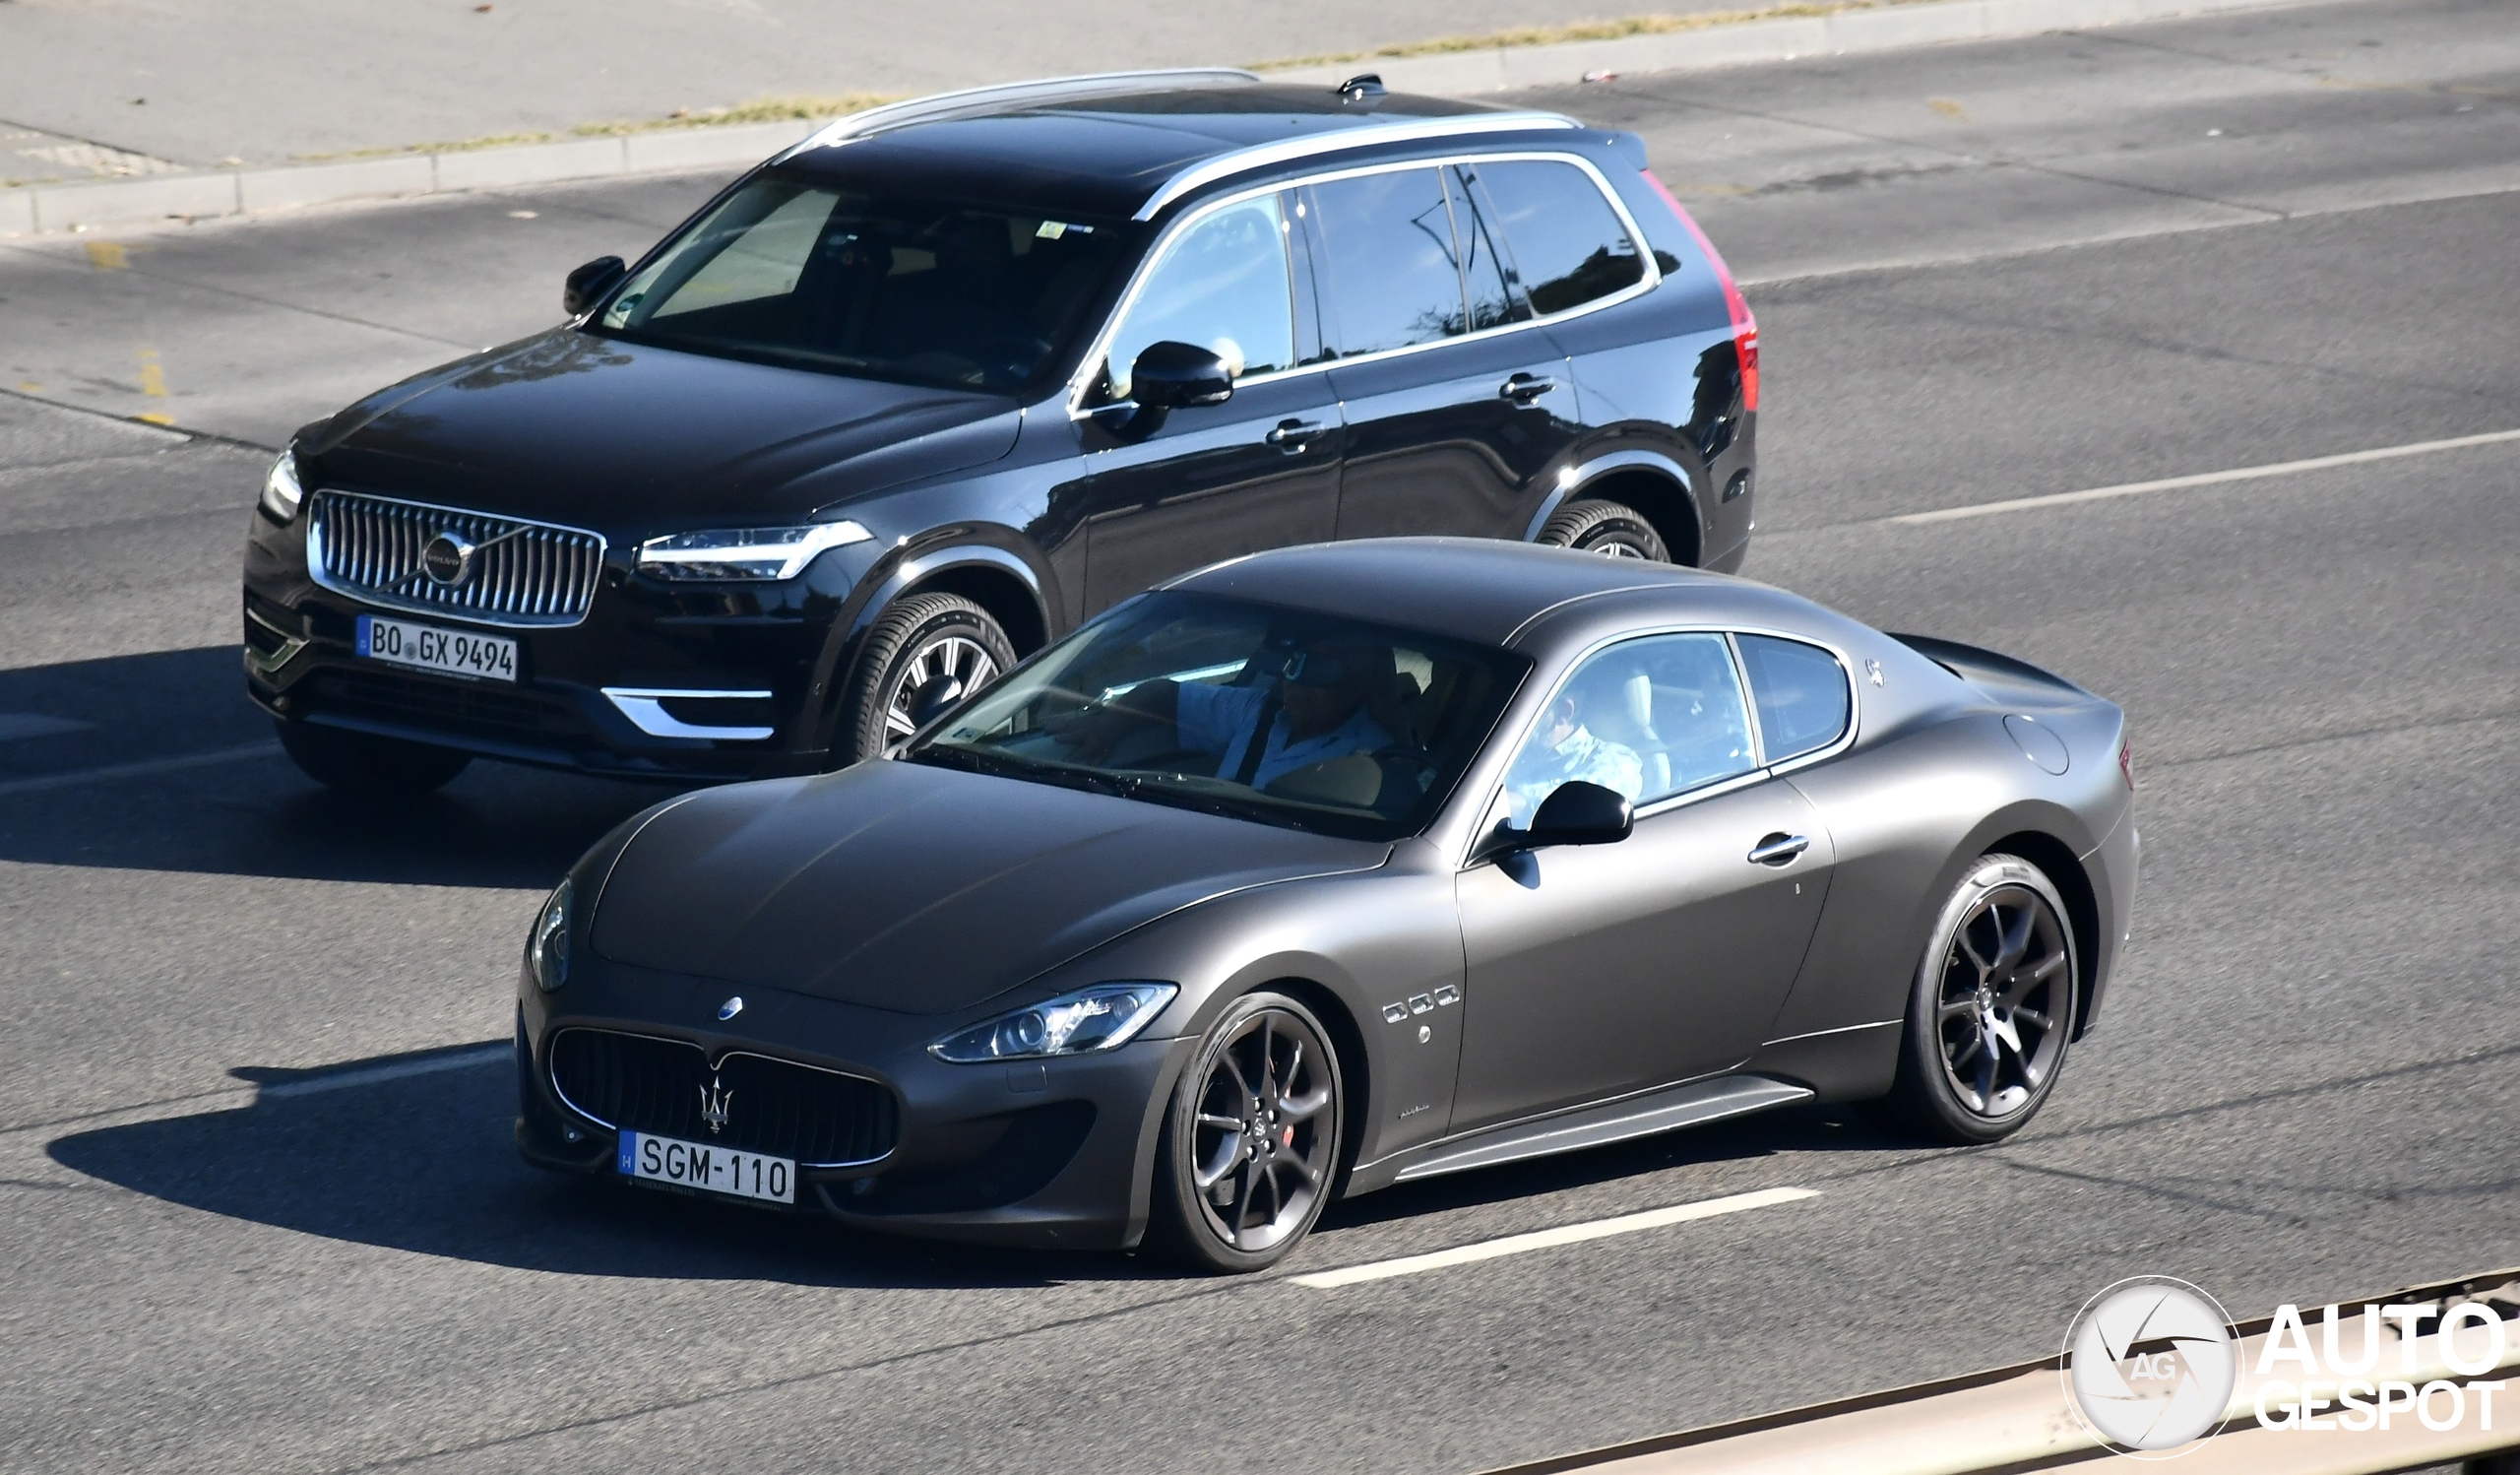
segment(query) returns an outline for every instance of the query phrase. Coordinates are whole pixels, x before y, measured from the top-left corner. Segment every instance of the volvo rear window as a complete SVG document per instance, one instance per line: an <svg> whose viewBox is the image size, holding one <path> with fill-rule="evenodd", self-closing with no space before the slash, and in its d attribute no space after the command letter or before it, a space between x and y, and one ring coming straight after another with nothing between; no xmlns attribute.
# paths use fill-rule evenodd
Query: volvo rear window
<svg viewBox="0 0 2520 1475"><path fill-rule="evenodd" d="M1543 315L1565 311L1633 287L1644 279L1645 266L1637 245L1592 177L1573 163L1552 160L1489 160L1464 169L1491 203L1532 306Z"/></svg>

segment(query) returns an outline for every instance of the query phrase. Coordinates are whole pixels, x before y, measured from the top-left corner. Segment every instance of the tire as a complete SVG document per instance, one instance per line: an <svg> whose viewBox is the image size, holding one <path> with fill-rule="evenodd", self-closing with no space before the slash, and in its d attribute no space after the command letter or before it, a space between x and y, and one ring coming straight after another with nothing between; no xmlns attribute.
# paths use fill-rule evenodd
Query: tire
<svg viewBox="0 0 2520 1475"><path fill-rule="evenodd" d="M1670 551L1652 525L1642 514L1619 502L1598 499L1583 499L1566 504L1550 516L1539 535L1537 543L1617 557L1632 557L1669 563Z"/></svg>
<svg viewBox="0 0 2520 1475"><path fill-rule="evenodd" d="M1152 1246L1192 1268L1211 1273L1249 1273L1277 1263L1301 1243L1332 1196L1339 1175L1346 1102L1339 1060L1327 1031L1303 1003L1287 995L1263 992L1237 998L1211 1027L1175 1087L1160 1137L1149 1235Z"/></svg>
<svg viewBox="0 0 2520 1475"><path fill-rule="evenodd" d="M2069 1047L2079 993L2080 963L2067 911L2055 887L2036 866L2015 856L1984 856L1942 907L1913 985L1896 1083L1885 1105L1900 1122L1929 1138L1955 1144L1983 1144L2006 1138L2028 1122L2051 1092Z"/></svg>
<svg viewBox="0 0 2520 1475"><path fill-rule="evenodd" d="M279 740L294 764L310 778L338 792L369 798L415 798L434 792L458 776L472 762L472 755L464 751L348 730L275 719Z"/></svg>
<svg viewBox="0 0 2520 1475"><path fill-rule="evenodd" d="M1012 645L999 623L976 603L953 594L913 595L885 609L868 631L842 704L831 755L834 768L884 754L913 733L907 716L910 696L926 680L948 672L961 677L969 693L1016 664Z"/></svg>

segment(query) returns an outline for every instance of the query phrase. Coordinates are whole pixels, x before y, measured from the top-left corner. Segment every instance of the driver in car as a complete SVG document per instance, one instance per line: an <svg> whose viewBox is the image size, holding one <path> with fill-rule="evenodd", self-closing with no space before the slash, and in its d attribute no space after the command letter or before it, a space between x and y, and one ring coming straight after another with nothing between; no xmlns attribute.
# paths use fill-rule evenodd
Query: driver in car
<svg viewBox="0 0 2520 1475"><path fill-rule="evenodd" d="M1387 647L1355 637L1327 636L1313 641L1267 647L1254 659L1273 678L1236 686L1148 680L1105 709L1111 716L1171 723L1178 749L1219 755L1216 777L1261 791L1288 774L1350 755L1378 753L1395 747L1395 740L1369 709L1379 679L1387 679L1393 662ZM1115 746L1124 727L1098 722L1081 735L1080 750L1099 757Z"/></svg>

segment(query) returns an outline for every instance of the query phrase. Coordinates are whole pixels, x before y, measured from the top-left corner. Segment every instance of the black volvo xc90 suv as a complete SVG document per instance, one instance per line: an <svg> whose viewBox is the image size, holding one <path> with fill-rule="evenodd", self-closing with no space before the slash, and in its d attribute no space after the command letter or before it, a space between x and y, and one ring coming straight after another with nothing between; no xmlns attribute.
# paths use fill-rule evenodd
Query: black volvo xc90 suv
<svg viewBox="0 0 2520 1475"><path fill-rule="evenodd" d="M1114 602L1194 566L1278 545L1415 532L1528 540L1734 569L1752 526L1757 362L1755 324L1714 249L1650 172L1641 140L1552 115L1389 94L1371 77L1326 91L1218 71L1066 79L945 96L855 114L749 171L634 265L607 257L570 274L565 325L407 379L300 431L267 479L246 550L243 607L248 683L301 768L340 788L412 792L443 784L476 754L633 777L757 777L834 767L884 751L923 715Z"/></svg>

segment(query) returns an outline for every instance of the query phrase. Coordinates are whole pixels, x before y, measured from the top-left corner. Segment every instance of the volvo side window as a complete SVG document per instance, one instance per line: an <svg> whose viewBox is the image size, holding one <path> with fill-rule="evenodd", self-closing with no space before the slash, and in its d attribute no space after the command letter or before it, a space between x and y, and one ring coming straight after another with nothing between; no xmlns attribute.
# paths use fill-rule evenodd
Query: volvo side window
<svg viewBox="0 0 2520 1475"><path fill-rule="evenodd" d="M1566 311L1635 286L1644 279L1645 266L1636 244L1593 178L1574 164L1554 160L1494 160L1478 165L1479 183L1496 206L1504 237L1534 309L1544 315Z"/></svg>
<svg viewBox="0 0 2520 1475"><path fill-rule="evenodd" d="M1761 635L1736 636L1757 709L1767 763L1774 764L1831 745L1846 732L1851 716L1851 686L1846 673L1833 653L1802 642Z"/></svg>
<svg viewBox="0 0 2520 1475"><path fill-rule="evenodd" d="M1173 341L1208 349L1224 359L1235 379L1288 369L1295 364L1294 310L1285 226L1278 198L1271 194L1226 206L1192 223L1167 244L1112 337L1105 365L1105 394L1113 402L1129 398L1131 370L1139 353L1154 343Z"/></svg>
<svg viewBox="0 0 2520 1475"><path fill-rule="evenodd" d="M1349 357L1435 341L1464 333L1465 308L1451 214L1439 169L1429 166L1381 172L1321 183L1307 190L1322 243L1326 330L1335 334L1335 357Z"/></svg>
<svg viewBox="0 0 2520 1475"><path fill-rule="evenodd" d="M1581 779L1614 789L1640 806L1754 769L1747 709L1728 644L1721 634L1687 633L1624 641L1591 657L1557 689L1508 772L1507 787L1514 825L1525 826L1542 802L1562 783Z"/></svg>
<svg viewBox="0 0 2520 1475"><path fill-rule="evenodd" d="M1468 304L1469 327L1475 332L1528 319L1532 313L1511 281L1512 270L1497 246L1497 231L1489 223L1495 207L1482 201L1483 192L1476 187L1476 168L1464 165L1447 170Z"/></svg>

